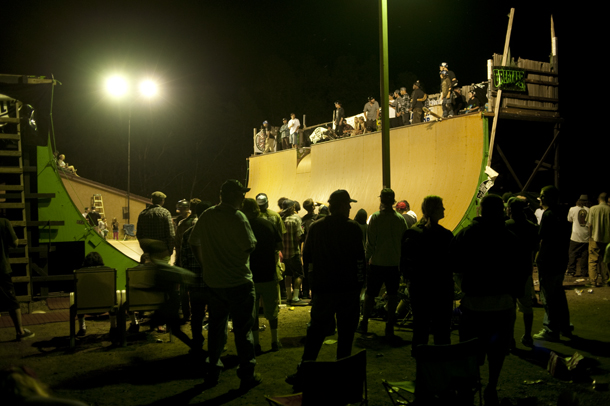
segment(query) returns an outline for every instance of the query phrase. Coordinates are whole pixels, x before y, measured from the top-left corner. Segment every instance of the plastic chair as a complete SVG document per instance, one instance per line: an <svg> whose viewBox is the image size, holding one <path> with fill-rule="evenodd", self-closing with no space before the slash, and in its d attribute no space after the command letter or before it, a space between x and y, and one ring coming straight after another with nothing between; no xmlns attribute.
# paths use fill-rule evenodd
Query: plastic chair
<svg viewBox="0 0 610 406"><path fill-rule="evenodd" d="M481 381L477 358L478 346L478 340L474 339L466 342L450 345L421 345L416 348L416 379L414 383L410 381L402 382L389 382L383 379L382 383L394 405L400 404L398 398L409 403L414 401L402 395L401 390L413 393L416 404L427 405L472 405L476 393L479 392L479 404L482 405Z"/></svg>
<svg viewBox="0 0 610 406"><path fill-rule="evenodd" d="M74 292L70 292L70 347L75 348L75 317L80 314L91 314L117 311L122 301L122 296L120 291L116 290L116 270L108 267L92 267L79 269L74 271Z"/></svg>
<svg viewBox="0 0 610 406"><path fill-rule="evenodd" d="M291 395L279 396L265 396L270 405L296 406L301 405L340 405L355 404L368 405L366 370L366 351L362 350L351 356L332 362L323 362L307 361L303 362L300 368L303 375L303 392Z"/></svg>
<svg viewBox="0 0 610 406"><path fill-rule="evenodd" d="M155 268L144 266L140 266L135 268L126 269L126 299L121 313L133 311L151 311L160 309L166 302L165 294L159 291L150 289L155 285ZM121 344L125 347L125 323L121 323L121 328L119 332L121 337ZM168 324L168 330L171 343L172 340L172 334Z"/></svg>
<svg viewBox="0 0 610 406"><path fill-rule="evenodd" d="M135 226L132 224L124 224L123 227L124 237L123 241L124 241L128 238L126 237L131 237L136 238L135 231Z"/></svg>

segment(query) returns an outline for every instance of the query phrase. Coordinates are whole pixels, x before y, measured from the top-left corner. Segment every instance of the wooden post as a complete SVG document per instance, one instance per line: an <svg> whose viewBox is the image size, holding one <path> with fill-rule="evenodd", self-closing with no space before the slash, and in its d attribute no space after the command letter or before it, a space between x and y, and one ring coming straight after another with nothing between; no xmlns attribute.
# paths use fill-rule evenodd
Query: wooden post
<svg viewBox="0 0 610 406"><path fill-rule="evenodd" d="M494 111L494 116L490 141L489 153L487 165L489 168L491 165L492 159L498 118L499 114L501 101L502 89L498 89ZM509 47L510 39L511 34L515 8L511 8L508 27L506 35L505 45L504 49L502 62L502 66L506 66Z"/></svg>

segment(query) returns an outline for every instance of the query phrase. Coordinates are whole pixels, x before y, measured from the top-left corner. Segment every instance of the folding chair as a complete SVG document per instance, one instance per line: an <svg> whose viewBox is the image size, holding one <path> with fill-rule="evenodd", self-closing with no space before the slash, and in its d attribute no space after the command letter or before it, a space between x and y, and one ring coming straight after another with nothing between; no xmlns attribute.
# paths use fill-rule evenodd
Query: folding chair
<svg viewBox="0 0 610 406"><path fill-rule="evenodd" d="M159 310L166 302L165 293L150 289L155 285L155 269L151 267L140 266L135 268L126 269L126 299L121 313L123 314L127 311L146 311ZM120 331L121 343L125 347L125 323L122 322ZM171 329L167 326L171 343L172 337Z"/></svg>
<svg viewBox="0 0 610 406"><path fill-rule="evenodd" d="M70 348L75 348L75 317L80 314L90 314L110 312L116 311L122 302L122 296L120 291L116 290L116 270L108 267L92 267L88 268L84 268L74 271L74 292L70 292Z"/></svg>
<svg viewBox="0 0 610 406"><path fill-rule="evenodd" d="M382 383L394 405L398 404L398 397L412 404L412 401L399 393L401 389L414 393L415 402L419 405L473 405L475 393L479 392L479 404L482 405L481 382L477 358L478 344L477 338L466 342L450 345L419 345L416 350L416 379L413 388L413 382L390 382L383 380Z"/></svg>
<svg viewBox="0 0 610 406"><path fill-rule="evenodd" d="M123 227L124 237L123 241L124 241L129 237L131 237L136 238L135 231L135 226L132 224L124 224Z"/></svg>
<svg viewBox="0 0 610 406"><path fill-rule="evenodd" d="M332 362L322 362L306 361L302 363L301 370L303 377L303 392L291 395L281 396L265 396L270 405L296 406L301 405L344 405L351 404L368 405L366 370L366 351L362 350L351 356Z"/></svg>

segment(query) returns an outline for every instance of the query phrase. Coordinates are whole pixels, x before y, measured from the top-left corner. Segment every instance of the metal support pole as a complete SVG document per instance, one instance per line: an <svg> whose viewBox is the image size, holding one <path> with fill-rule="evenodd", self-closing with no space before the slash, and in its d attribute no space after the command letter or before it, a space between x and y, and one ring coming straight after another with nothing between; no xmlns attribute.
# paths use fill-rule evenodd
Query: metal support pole
<svg viewBox="0 0 610 406"><path fill-rule="evenodd" d="M389 75L388 52L388 30L387 7L387 0L379 0L380 36L379 34L380 48L380 75L381 99L380 103L382 111L382 115L381 119L382 125L382 167L383 187L391 188L390 143L389 101Z"/></svg>
<svg viewBox="0 0 610 406"><path fill-rule="evenodd" d="M127 224L131 224L130 219L130 163L131 159L130 144L131 119L132 106L131 104L129 108L128 129L128 151L127 174L127 212L128 216L127 220Z"/></svg>

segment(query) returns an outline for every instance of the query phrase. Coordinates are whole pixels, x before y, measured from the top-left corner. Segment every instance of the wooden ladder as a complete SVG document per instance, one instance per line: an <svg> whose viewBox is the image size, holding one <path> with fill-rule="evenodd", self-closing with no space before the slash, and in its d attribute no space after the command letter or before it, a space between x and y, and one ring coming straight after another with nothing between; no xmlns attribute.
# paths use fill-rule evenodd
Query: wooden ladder
<svg viewBox="0 0 610 406"><path fill-rule="evenodd" d="M0 123L16 124L16 134L8 134L0 133L0 140L4 140L3 147L0 151L0 157L8 157L7 161L14 162L14 165L0 167L0 173L4 181L0 186L0 196L3 200L0 204L0 208L11 210L11 224L15 230L18 240L18 248L9 251L9 262L13 271L19 276L12 276L13 283L26 284L25 294L17 296L19 301L31 303L32 294L31 271L27 228L28 224L26 205L26 193L24 185L24 173L21 126L19 113L22 103L16 100L15 105L16 117L0 117ZM22 288L18 292L25 292Z"/></svg>
<svg viewBox="0 0 610 406"><path fill-rule="evenodd" d="M105 218L104 208L102 196L101 194L94 194L92 198L92 207L95 207L96 210L101 217L101 218Z"/></svg>

